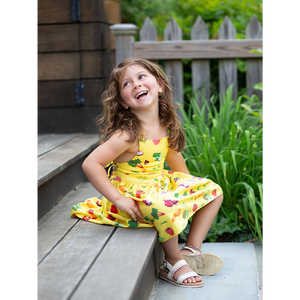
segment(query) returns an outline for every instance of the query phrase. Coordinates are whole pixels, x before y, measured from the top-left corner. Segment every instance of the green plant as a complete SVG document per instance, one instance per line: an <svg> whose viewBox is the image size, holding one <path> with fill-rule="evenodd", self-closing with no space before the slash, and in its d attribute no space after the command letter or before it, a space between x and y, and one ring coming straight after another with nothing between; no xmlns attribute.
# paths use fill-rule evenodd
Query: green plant
<svg viewBox="0 0 300 300"><path fill-rule="evenodd" d="M221 227L234 217L236 224L232 224L237 231L244 226L238 226L239 222L247 226L248 230L252 232L254 236L262 240L262 135L263 131L262 124L262 105L256 94L249 97L243 95L239 97L236 102L232 100L232 85L224 93L222 101L217 102L217 96L212 96L209 102L202 96L202 107L200 108L196 100L196 92L185 110L181 108L183 116L183 124L187 141L187 146L183 153L189 171L196 176L209 178L220 185L223 189L224 197L222 208L212 227L217 233L219 222ZM219 102L219 109L215 106ZM228 212L234 212L233 216Z"/></svg>

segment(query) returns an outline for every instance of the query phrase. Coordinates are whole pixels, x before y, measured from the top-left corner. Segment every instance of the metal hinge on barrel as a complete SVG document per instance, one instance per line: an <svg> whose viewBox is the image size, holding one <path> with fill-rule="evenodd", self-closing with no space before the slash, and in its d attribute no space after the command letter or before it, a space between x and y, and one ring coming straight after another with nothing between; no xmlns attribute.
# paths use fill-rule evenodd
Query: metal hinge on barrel
<svg viewBox="0 0 300 300"><path fill-rule="evenodd" d="M80 3L80 0L71 0L71 13L72 21L81 21Z"/></svg>
<svg viewBox="0 0 300 300"><path fill-rule="evenodd" d="M80 82L74 82L75 94L75 105L78 106L83 106L84 104L85 99L84 98L84 85L83 81L78 81Z"/></svg>

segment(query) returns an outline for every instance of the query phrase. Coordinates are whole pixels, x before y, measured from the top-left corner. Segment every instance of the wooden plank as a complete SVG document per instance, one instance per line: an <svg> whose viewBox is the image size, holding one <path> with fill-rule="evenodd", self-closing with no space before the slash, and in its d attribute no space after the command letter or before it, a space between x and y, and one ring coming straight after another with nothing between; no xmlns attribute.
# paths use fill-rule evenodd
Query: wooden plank
<svg viewBox="0 0 300 300"><path fill-rule="evenodd" d="M157 31L155 27L149 17L147 17L140 31L139 30L139 35L140 41L157 41ZM157 64L159 62L156 60L152 60L152 62Z"/></svg>
<svg viewBox="0 0 300 300"><path fill-rule="evenodd" d="M153 273L154 278L156 275L155 269L149 270L146 266L152 251L157 243L157 231L153 228L130 229L122 228L118 228L77 289L70 300L88 299L92 298L96 295L101 295L101 299L112 299L112 290L107 286L111 286L112 278L117 278L117 284L118 288L113 289L113 298L118 300L141 299L148 299L149 295L146 291L147 286L141 284L141 278L145 273L149 272ZM135 291L141 286L143 292L138 295ZM152 285L148 283L148 289Z"/></svg>
<svg viewBox="0 0 300 300"><path fill-rule="evenodd" d="M253 87L255 84L263 81L262 72L262 60L263 59L260 58L256 59L247 59L246 63L247 65L246 81L247 91L248 96L252 96L250 95L255 94L260 98L258 99L262 100L262 91L256 90ZM246 38L249 39L255 39L262 38L262 26L254 14L246 29Z"/></svg>
<svg viewBox="0 0 300 300"><path fill-rule="evenodd" d="M39 134L38 137L38 142L40 142L44 140L44 139L48 139L47 138L52 136L54 134Z"/></svg>
<svg viewBox="0 0 300 300"><path fill-rule="evenodd" d="M210 99L210 64L209 60L202 60L192 59L192 84L193 92L200 89L197 95L198 106L201 108L202 106L202 95L204 95L205 99L208 100ZM209 40L209 33L205 23L201 17L202 16L198 16L196 21L192 28L191 35L191 40Z"/></svg>
<svg viewBox="0 0 300 300"><path fill-rule="evenodd" d="M140 31L139 32L140 41L156 41L157 39L157 31L155 27L149 17L147 17Z"/></svg>
<svg viewBox="0 0 300 300"><path fill-rule="evenodd" d="M39 266L38 271L38 298L45 300L65 300L69 298L73 291L88 271L94 261L103 250L107 242L115 231L115 227L102 225L102 226L84 221L79 221L42 262ZM106 269L102 269L102 273L106 273Z"/></svg>
<svg viewBox="0 0 300 300"><path fill-rule="evenodd" d="M73 22L71 16L71 7L70 0L39 0L38 3L38 23L41 24L62 23L64 23Z"/></svg>
<svg viewBox="0 0 300 300"><path fill-rule="evenodd" d="M63 144L71 140L75 137L79 135L80 134L53 134L55 135L51 135L41 141L38 142L38 156L40 156L46 153Z"/></svg>
<svg viewBox="0 0 300 300"><path fill-rule="evenodd" d="M78 24L76 23L74 24L70 24L48 25L38 26L38 51L41 52L68 51L79 51L79 39Z"/></svg>
<svg viewBox="0 0 300 300"><path fill-rule="evenodd" d="M55 206L43 217L38 221L38 262L40 263L51 251L68 232L79 220L79 219L71 217L71 207L76 204L82 202L91 197L99 197L99 193L89 182L85 182L79 184L75 189L70 192Z"/></svg>
<svg viewBox="0 0 300 300"><path fill-rule="evenodd" d="M181 60L171 60L173 61L166 60L165 65L166 73L169 79L170 83L173 88L173 97L176 104L183 105L183 66ZM178 41L182 40L182 31L178 24L174 18L172 18L166 27L164 31L164 35L165 41ZM178 111L178 114L181 119L183 118L181 111ZM155 51L159 51L158 49Z"/></svg>
<svg viewBox="0 0 300 300"><path fill-rule="evenodd" d="M238 40L223 40L193 41L189 40L179 41L168 41L146 42L134 42L134 56L147 59L163 59L168 60L188 58L197 59L224 58L234 58L238 57L242 58L255 57L261 57L261 54L249 53L249 51L253 49L262 48L262 39L242 39Z"/></svg>
<svg viewBox="0 0 300 300"><path fill-rule="evenodd" d="M109 82L109 78L107 75L107 77L100 79L87 79L83 81L84 85L84 92L85 100L84 105L87 106L102 106L101 98L102 94L107 87L108 89Z"/></svg>
<svg viewBox="0 0 300 300"><path fill-rule="evenodd" d="M76 80L80 78L80 54L75 52L76 53L38 53L38 80L50 80L71 79L76 79Z"/></svg>
<svg viewBox="0 0 300 300"><path fill-rule="evenodd" d="M83 182L88 182L88 180L82 169L82 165L87 155L85 155L50 179L43 184L38 187L38 219L40 219L52 209L56 205L71 191L78 185Z"/></svg>
<svg viewBox="0 0 300 300"><path fill-rule="evenodd" d="M46 81L38 82L38 108L49 107L72 107L76 106L75 101L75 83L77 80L65 80L61 81Z"/></svg>
<svg viewBox="0 0 300 300"><path fill-rule="evenodd" d="M95 123L95 119L102 111L102 104L96 106L84 107L65 107L43 108L38 108L38 134L53 133L76 133L80 132L85 133L99 133Z"/></svg>
<svg viewBox="0 0 300 300"><path fill-rule="evenodd" d="M95 134L81 134L70 141L41 156L38 159L38 186L42 185L45 182L50 179L63 170L69 166L74 162L85 155L91 151L97 146L98 140L98 136Z"/></svg>
<svg viewBox="0 0 300 300"><path fill-rule="evenodd" d="M219 92L221 99L223 99L223 95L231 84L233 84L232 96L233 100L237 99L238 84L237 79L237 70L236 59L225 59L227 60L219 59ZM236 30L230 20L228 16L226 16L218 31L219 39L227 39L231 40L236 39ZM241 57L240 55L235 57Z"/></svg>
<svg viewBox="0 0 300 300"><path fill-rule="evenodd" d="M110 34L109 25L100 23L81 23L80 26L80 49L83 50L93 50L110 49L111 42L110 39L112 38Z"/></svg>
<svg viewBox="0 0 300 300"><path fill-rule="evenodd" d="M97 21L106 22L110 24L116 24L121 23L121 19L120 0L86 0L80 1L81 9L81 21L84 22Z"/></svg>

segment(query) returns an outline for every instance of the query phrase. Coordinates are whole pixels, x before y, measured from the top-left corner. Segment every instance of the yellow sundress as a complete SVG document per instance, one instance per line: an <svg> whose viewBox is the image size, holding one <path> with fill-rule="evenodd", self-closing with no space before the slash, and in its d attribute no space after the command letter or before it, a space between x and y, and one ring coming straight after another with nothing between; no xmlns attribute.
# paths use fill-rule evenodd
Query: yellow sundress
<svg viewBox="0 0 300 300"><path fill-rule="evenodd" d="M166 241L184 230L190 217L196 212L218 196L223 193L221 187L209 179L197 177L179 172L170 171L163 169L168 150L168 137L160 139L140 141L139 150L133 159L125 163L119 163L115 164L116 170L111 174L110 179L114 186L118 189L120 193L135 200L144 218L143 220L134 221L129 214L118 209L115 205L105 198L99 200L96 196L89 199L72 207L71 216L76 217L99 224L107 224L127 228L155 227L158 232L158 238L160 242Z"/></svg>

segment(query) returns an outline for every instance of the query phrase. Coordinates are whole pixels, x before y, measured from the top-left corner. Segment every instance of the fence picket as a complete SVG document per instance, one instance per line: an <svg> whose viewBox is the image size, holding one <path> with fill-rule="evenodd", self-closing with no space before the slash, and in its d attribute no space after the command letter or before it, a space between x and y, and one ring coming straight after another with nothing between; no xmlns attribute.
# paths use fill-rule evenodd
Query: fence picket
<svg viewBox="0 0 300 300"><path fill-rule="evenodd" d="M223 93L225 93L228 87L233 83L233 92L232 96L234 100L236 100L238 87L237 80L237 68L236 59L219 59L219 92L222 99L223 99ZM236 30L230 20L228 16L226 16L223 21L218 31L219 39L236 39Z"/></svg>
<svg viewBox="0 0 300 300"><path fill-rule="evenodd" d="M252 96L250 95L255 94L260 98L258 99L262 100L262 91L256 90L252 87L257 83L262 82L262 59L260 58L255 58L257 59L250 58L252 59L247 59L247 67L246 80L247 92L248 96ZM253 16L246 28L246 38L249 39L257 39L262 38L262 27L260 23L255 15L253 15Z"/></svg>
<svg viewBox="0 0 300 300"><path fill-rule="evenodd" d="M182 60L173 60L171 61L165 61L165 65L166 73L170 81L170 83L173 88L173 96L175 101L181 105L183 104L183 69ZM164 37L165 41L176 40L182 40L182 31L180 27L173 17L169 22L164 31ZM181 112L178 110L178 115L182 118Z"/></svg>
<svg viewBox="0 0 300 300"><path fill-rule="evenodd" d="M198 104L201 109L202 106L202 98L201 94L203 94L206 100L210 99L210 63L208 59L192 59L192 84L193 92L200 88L197 98ZM193 26L191 32L191 40L209 40L209 34L208 29L206 25L201 16L198 16L196 21Z"/></svg>
<svg viewBox="0 0 300 300"><path fill-rule="evenodd" d="M157 41L157 30L156 28L149 17L147 17L139 33L140 42L141 41L151 41ZM153 62L157 64L159 62L156 60L150 60Z"/></svg>
<svg viewBox="0 0 300 300"><path fill-rule="evenodd" d="M219 40L209 40L208 30L205 23L199 15L191 31L191 41L182 41L182 30L173 17L165 28L164 35L165 41L157 41L157 32L155 27L148 16L139 32L140 38L140 42L134 42L134 36L138 28L132 24L117 24L110 26L111 31L116 37L116 64L129 57L138 57L148 59L157 62L157 60L164 60L166 73L173 88L173 96L176 103L183 104L183 68L182 59L187 58L192 58L192 82L193 92L199 89L206 99L210 99L210 59L219 59L219 93L223 99L223 94L232 83L233 85L233 99L236 100L238 88L237 77L237 67L236 58L246 58L247 66L247 91L248 95L255 93L262 101L262 92L253 89L253 85L262 81L262 54L258 53L250 53L252 49L262 48L262 26L254 15L246 28L246 39L236 39L236 31L228 16L225 17L218 31L219 35ZM202 97L198 94L198 103L201 108Z"/></svg>
<svg viewBox="0 0 300 300"><path fill-rule="evenodd" d="M157 39L157 31L155 27L149 17L147 17L139 33L140 41L156 41Z"/></svg>

